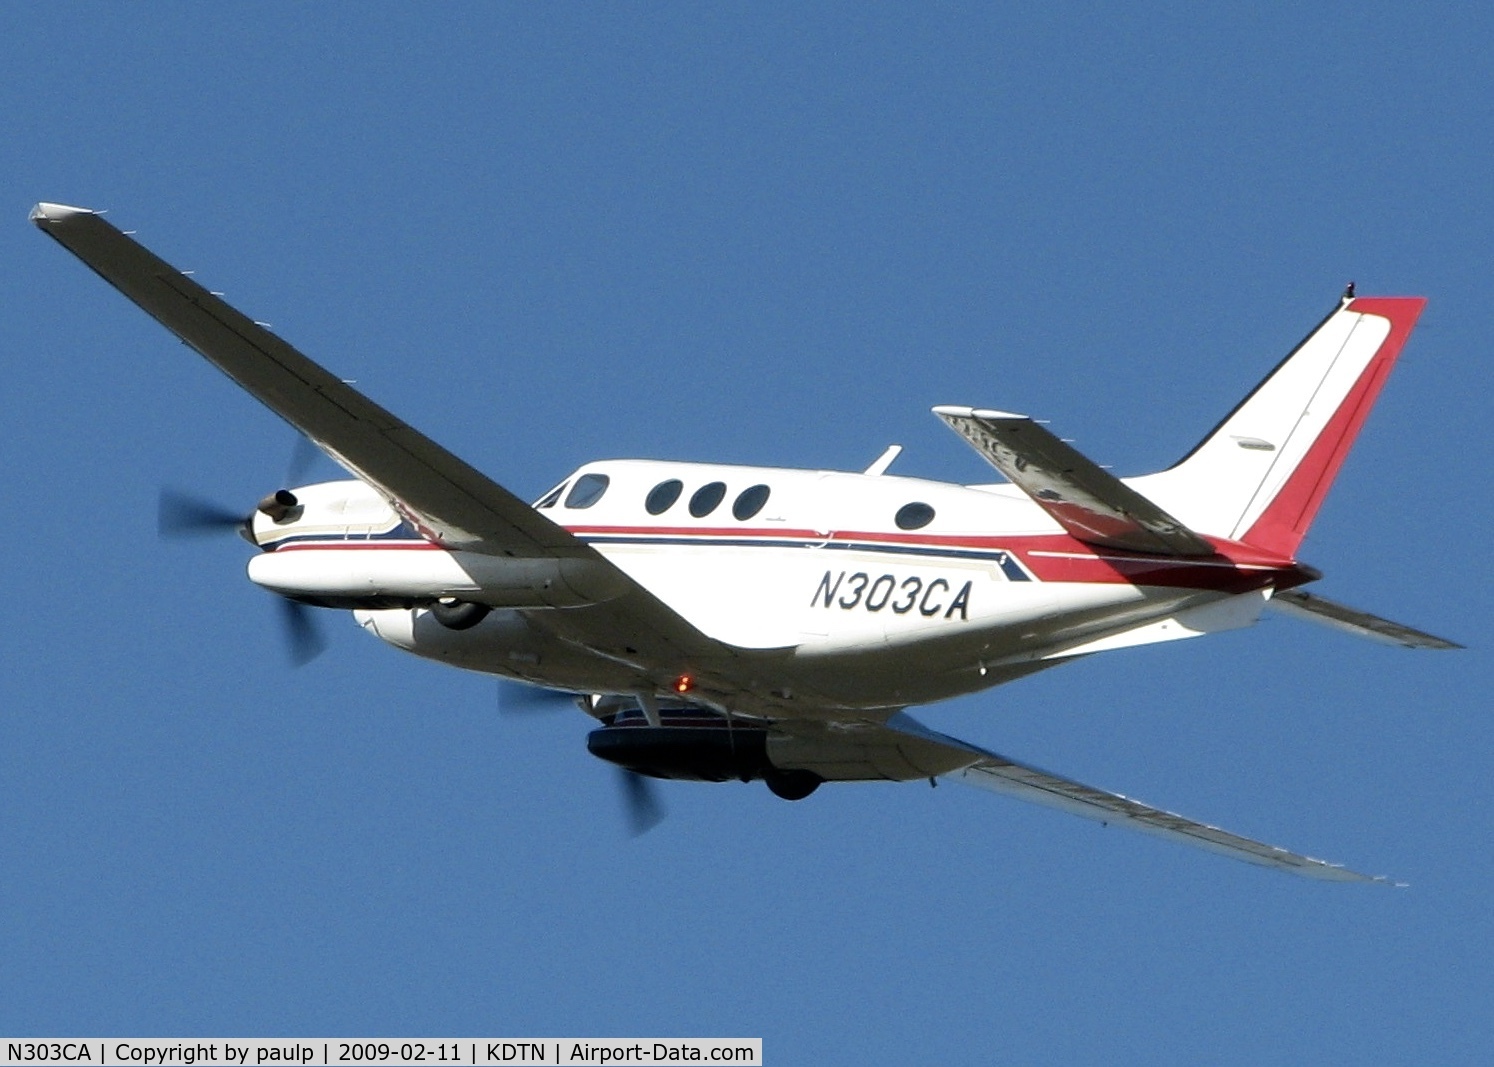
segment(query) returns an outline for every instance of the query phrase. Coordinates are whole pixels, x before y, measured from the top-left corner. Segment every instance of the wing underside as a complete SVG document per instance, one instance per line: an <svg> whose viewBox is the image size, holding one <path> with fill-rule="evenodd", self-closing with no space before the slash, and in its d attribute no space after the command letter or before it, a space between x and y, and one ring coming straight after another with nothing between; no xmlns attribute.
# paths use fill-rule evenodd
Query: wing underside
<svg viewBox="0 0 1494 1067"><path fill-rule="evenodd" d="M770 752L775 762L791 761L794 768L814 771L828 778L877 777L905 780L923 777L953 780L1111 825L1121 826L1251 863L1318 880L1366 882L1387 881L1246 837L1022 763L930 729L903 712L880 724L776 724L789 740Z"/></svg>

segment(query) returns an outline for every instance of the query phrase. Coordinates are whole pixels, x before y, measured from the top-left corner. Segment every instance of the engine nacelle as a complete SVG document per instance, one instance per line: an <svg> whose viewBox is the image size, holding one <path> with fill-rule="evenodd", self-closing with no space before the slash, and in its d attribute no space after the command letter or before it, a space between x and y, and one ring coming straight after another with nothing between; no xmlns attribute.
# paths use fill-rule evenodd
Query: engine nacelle
<svg viewBox="0 0 1494 1067"><path fill-rule="evenodd" d="M718 782L733 780L750 781L763 778L776 769L767 758L767 729L741 728L627 725L602 727L588 734L587 747L593 755L640 774L658 778Z"/></svg>
<svg viewBox="0 0 1494 1067"><path fill-rule="evenodd" d="M768 758L768 729L759 726L728 724L724 718L694 709L663 709L664 726L647 725L634 712L588 734L587 747L593 755L636 773L655 778L714 782L763 780L772 792L784 799L797 800L809 796L825 779L811 771L779 768ZM692 720L693 725L668 724L669 718Z"/></svg>

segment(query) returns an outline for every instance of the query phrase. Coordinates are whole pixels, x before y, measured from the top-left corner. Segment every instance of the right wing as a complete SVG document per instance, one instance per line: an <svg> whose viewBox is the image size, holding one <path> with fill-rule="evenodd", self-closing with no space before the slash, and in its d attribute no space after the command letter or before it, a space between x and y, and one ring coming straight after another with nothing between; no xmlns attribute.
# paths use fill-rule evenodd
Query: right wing
<svg viewBox="0 0 1494 1067"><path fill-rule="evenodd" d="M722 693L734 692L733 680L712 670L747 653L707 637L591 547L453 454L380 407L88 209L42 203L33 208L30 219L141 308L365 482L377 488L428 539L449 549L515 558L581 561L598 591L594 606L547 613L551 628L595 652L639 669L640 674L665 689L680 673L692 673L701 685Z"/></svg>
<svg viewBox="0 0 1494 1067"><path fill-rule="evenodd" d="M1387 883L1388 879L1364 875L1334 864L1285 850L1024 764L928 728L905 713L897 713L884 724L780 722L774 728L786 738L776 746L770 741L770 758L780 765L815 771L827 779L882 777L905 781L918 777L945 777L1025 801L1063 810L1095 821L1125 827L1211 851L1246 862L1320 880Z"/></svg>

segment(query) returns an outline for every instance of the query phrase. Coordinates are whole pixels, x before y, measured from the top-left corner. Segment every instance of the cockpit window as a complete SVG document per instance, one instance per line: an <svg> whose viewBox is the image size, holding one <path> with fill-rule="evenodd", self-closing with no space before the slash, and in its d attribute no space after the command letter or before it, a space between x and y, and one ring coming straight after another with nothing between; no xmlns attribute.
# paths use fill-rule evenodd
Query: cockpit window
<svg viewBox="0 0 1494 1067"><path fill-rule="evenodd" d="M652 515L659 515L666 511L676 503L683 489L683 483L677 479L671 479L660 483L653 488L648 495L645 502L646 510Z"/></svg>
<svg viewBox="0 0 1494 1067"><path fill-rule="evenodd" d="M765 505L771 492L770 487L764 484L759 484L750 487L738 495L733 504L732 511L735 518L740 521L745 521L756 515Z"/></svg>
<svg viewBox="0 0 1494 1067"><path fill-rule="evenodd" d="M692 516L700 518L710 514L720 504L724 497L726 488L724 483L719 481L706 484L696 491L692 496L689 503L689 511Z"/></svg>
<svg viewBox="0 0 1494 1067"><path fill-rule="evenodd" d="M926 526L935 518L935 510L929 505L922 502L910 502L898 510L895 516L895 523L902 530L916 530Z"/></svg>
<svg viewBox="0 0 1494 1067"><path fill-rule="evenodd" d="M566 487L567 483L563 481L543 496L534 506L537 509L544 509L553 507L560 497Z"/></svg>
<svg viewBox="0 0 1494 1067"><path fill-rule="evenodd" d="M589 473L577 478L565 500L565 507L573 509L582 509L591 507L599 501L610 484L610 478L605 474Z"/></svg>

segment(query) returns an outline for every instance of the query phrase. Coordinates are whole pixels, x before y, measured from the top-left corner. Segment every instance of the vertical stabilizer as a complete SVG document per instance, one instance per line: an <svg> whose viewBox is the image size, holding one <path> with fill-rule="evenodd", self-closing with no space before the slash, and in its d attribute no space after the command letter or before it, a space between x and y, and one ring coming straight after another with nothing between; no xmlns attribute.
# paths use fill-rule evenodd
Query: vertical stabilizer
<svg viewBox="0 0 1494 1067"><path fill-rule="evenodd" d="M1206 438L1173 469L1126 482L1197 532L1244 542L1284 556L1292 556L1305 535L1424 306L1424 298L1357 298L1347 294L1339 306Z"/></svg>

